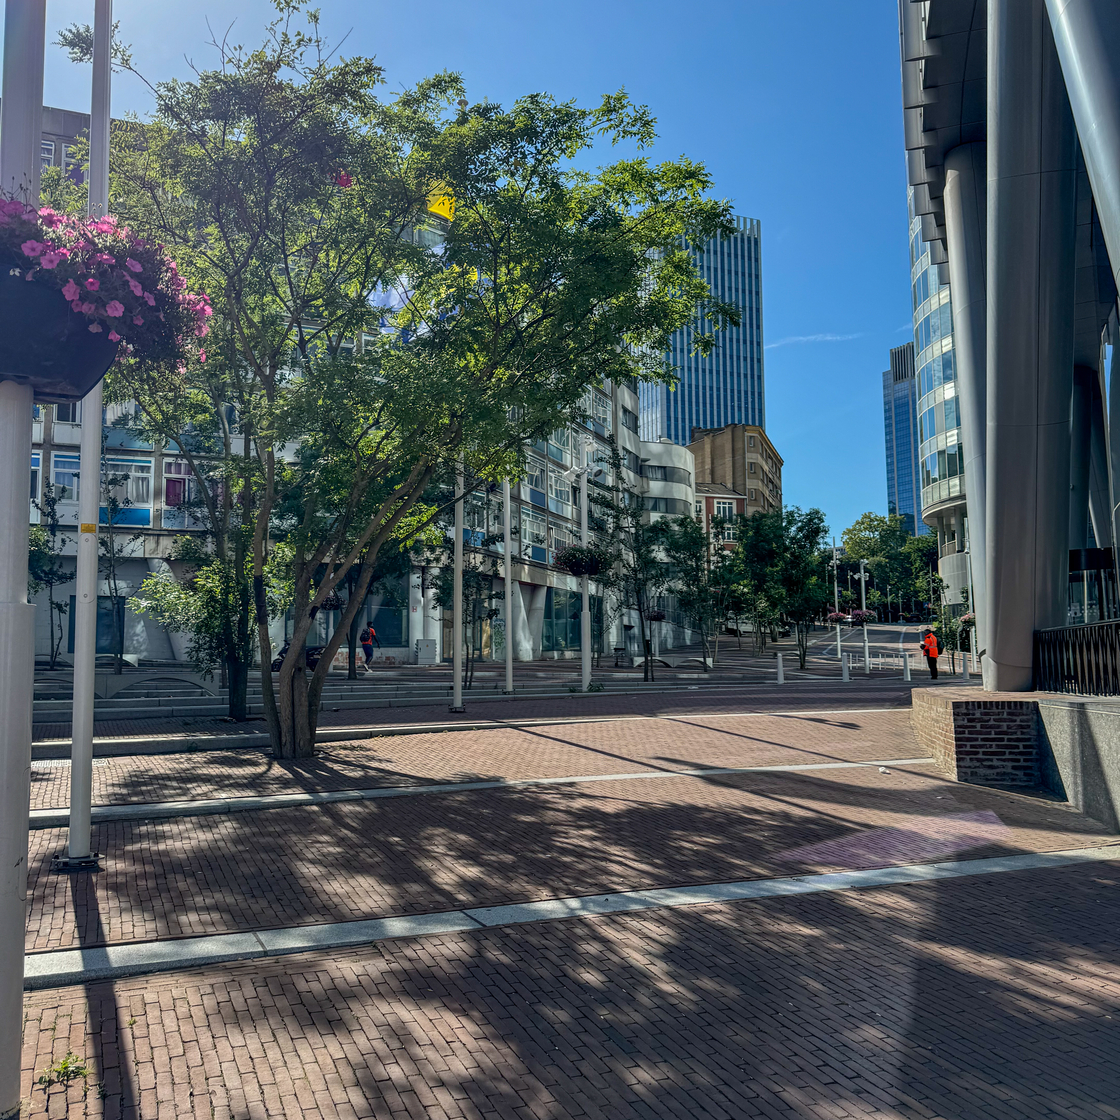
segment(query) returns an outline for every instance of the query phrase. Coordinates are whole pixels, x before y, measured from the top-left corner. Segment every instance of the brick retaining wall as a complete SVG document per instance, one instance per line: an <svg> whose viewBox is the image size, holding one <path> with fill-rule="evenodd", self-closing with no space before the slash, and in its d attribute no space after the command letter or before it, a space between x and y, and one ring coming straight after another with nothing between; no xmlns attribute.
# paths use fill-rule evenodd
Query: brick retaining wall
<svg viewBox="0 0 1120 1120"><path fill-rule="evenodd" d="M1032 694L1012 693L983 693L979 700L975 690L933 689L915 689L912 694L912 724L919 742L934 758L939 768L955 780L977 784L1029 787L1038 786L1040 781L1038 702Z"/></svg>

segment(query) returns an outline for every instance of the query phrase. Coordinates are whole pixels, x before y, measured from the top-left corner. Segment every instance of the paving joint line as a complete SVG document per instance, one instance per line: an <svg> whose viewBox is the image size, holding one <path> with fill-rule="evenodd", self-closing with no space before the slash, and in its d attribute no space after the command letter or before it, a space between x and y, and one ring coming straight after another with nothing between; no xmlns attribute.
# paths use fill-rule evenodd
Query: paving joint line
<svg viewBox="0 0 1120 1120"><path fill-rule="evenodd" d="M1049 870L1120 859L1120 844L938 863L894 865L875 869L625 891L424 914L263 930L25 954L24 990L38 990L215 965L228 962L351 948L404 937L420 937L567 919L583 919L626 913L709 904L753 901L815 893L909 885L954 878L1032 870Z"/></svg>
<svg viewBox="0 0 1120 1120"><path fill-rule="evenodd" d="M342 790L256 795L208 799L92 806L91 823L148 819L167 819L357 802L401 797L523 788L536 788L608 781L690 778L702 779L713 776L756 773L789 772L866 767L933 764L933 757L919 758L778 764L747 767L715 767L678 770L648 770L636 772L457 782L436 782L412 785L372 787ZM30 810L29 828L36 830L64 827L69 823L69 806Z"/></svg>

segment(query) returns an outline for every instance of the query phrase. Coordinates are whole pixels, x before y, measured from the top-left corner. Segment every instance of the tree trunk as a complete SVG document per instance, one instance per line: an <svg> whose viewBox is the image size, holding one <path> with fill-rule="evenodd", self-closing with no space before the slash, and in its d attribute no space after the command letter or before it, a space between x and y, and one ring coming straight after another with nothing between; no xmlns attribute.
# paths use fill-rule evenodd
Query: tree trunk
<svg viewBox="0 0 1120 1120"><path fill-rule="evenodd" d="M348 660L349 660L347 680L357 680L357 670L356 655L360 625L359 617L356 613L347 631Z"/></svg>
<svg viewBox="0 0 1120 1120"><path fill-rule="evenodd" d="M235 721L242 722L248 718L247 692L248 688L249 668L241 657L227 655L225 665L228 683L228 703L229 717Z"/></svg>

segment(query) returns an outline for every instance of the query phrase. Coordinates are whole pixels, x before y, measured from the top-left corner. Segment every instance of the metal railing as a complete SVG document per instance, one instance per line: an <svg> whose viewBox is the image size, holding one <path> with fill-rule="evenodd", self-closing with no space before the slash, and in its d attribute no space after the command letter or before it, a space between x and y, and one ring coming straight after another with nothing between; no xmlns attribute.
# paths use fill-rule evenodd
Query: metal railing
<svg viewBox="0 0 1120 1120"><path fill-rule="evenodd" d="M1034 646L1034 689L1044 691L1099 696L1120 696L1120 620L1114 620L1036 631Z"/></svg>

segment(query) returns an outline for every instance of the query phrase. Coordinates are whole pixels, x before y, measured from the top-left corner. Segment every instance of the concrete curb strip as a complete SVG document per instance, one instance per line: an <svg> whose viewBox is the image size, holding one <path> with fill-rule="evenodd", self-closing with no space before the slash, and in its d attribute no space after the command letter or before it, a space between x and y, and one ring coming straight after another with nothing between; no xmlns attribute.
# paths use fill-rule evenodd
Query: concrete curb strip
<svg viewBox="0 0 1120 1120"><path fill-rule="evenodd" d="M352 947L400 937L418 937L536 922L715 903L757 900L813 893L903 885L995 873L1053 869L1094 862L1120 860L1120 846L1116 845L941 863L899 866L785 878L695 885L546 900L428 914L128 944L26 954L24 989L36 990L213 965L233 961Z"/></svg>
<svg viewBox="0 0 1120 1120"><path fill-rule="evenodd" d="M345 790L180 801L94 806L91 812L91 822L176 818L384 799L410 796L521 788L543 787L608 781L707 777L751 773L809 771L866 767L932 764L933 758L921 758L772 765L767 766L644 771L640 772L467 782L438 783ZM69 822L69 808L31 809L29 828L34 829L65 827Z"/></svg>

